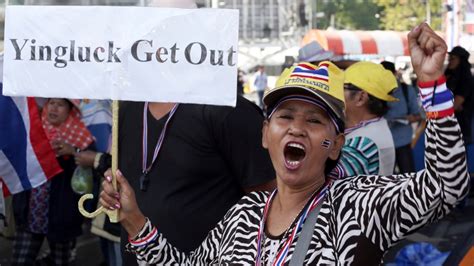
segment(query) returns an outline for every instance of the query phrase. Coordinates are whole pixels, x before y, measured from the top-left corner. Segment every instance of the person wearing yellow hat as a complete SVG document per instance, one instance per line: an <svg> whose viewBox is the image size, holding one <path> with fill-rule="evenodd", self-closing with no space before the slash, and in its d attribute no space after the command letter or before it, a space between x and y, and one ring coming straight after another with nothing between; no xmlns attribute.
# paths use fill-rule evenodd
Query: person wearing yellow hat
<svg viewBox="0 0 474 266"><path fill-rule="evenodd" d="M395 150L391 132L387 122L383 116L387 113L388 109L387 102L398 101L390 94L397 86L397 82L393 74L382 66L371 62L358 62L346 69L345 73L344 90L346 105L346 142L343 148L343 154L339 165L344 169L345 175L350 176L360 174L370 174L389 175L393 173L395 161Z"/></svg>

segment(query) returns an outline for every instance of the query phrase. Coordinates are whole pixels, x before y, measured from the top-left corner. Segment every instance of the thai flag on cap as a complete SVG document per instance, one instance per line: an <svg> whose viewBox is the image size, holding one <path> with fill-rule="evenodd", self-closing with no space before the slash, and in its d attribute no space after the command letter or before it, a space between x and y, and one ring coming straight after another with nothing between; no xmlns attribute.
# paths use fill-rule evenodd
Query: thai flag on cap
<svg viewBox="0 0 474 266"><path fill-rule="evenodd" d="M0 82L0 177L3 181L3 185L4 194L13 194L39 186L54 176L63 171L57 162L55 154L43 129L36 103L34 98L18 97L11 97L3 96L3 86ZM3 60L0 59L0 67Z"/></svg>
<svg viewBox="0 0 474 266"><path fill-rule="evenodd" d="M301 63L296 66L290 77L297 77L311 79L328 82L328 65L324 64L321 64L319 68L316 68L307 64Z"/></svg>

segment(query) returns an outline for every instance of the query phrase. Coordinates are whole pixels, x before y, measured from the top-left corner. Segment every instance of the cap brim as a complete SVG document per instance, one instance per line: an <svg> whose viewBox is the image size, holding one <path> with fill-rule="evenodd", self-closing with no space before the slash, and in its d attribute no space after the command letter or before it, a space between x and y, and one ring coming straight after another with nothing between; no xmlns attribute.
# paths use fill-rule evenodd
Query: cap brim
<svg viewBox="0 0 474 266"><path fill-rule="evenodd" d="M312 97L320 100L326 104L334 113L337 117L343 121L345 120L344 107L344 103L336 99L328 94L324 92L315 90L302 86L296 86L292 85L290 86L286 86L275 88L265 92L263 99L264 104L268 107L273 105L277 103L279 99L290 94L301 95Z"/></svg>
<svg viewBox="0 0 474 266"><path fill-rule="evenodd" d="M387 94L387 97L386 101L389 102L398 102L399 100L399 99L389 94L388 96Z"/></svg>
<svg viewBox="0 0 474 266"><path fill-rule="evenodd" d="M326 60L330 60L334 55L334 53L330 51L325 51L325 52L306 58L299 58L298 57L299 61L310 62L322 61Z"/></svg>
<svg viewBox="0 0 474 266"><path fill-rule="evenodd" d="M464 54L457 51L452 51L447 53L450 55L453 55L458 57L462 59L465 58L469 58L470 54Z"/></svg>

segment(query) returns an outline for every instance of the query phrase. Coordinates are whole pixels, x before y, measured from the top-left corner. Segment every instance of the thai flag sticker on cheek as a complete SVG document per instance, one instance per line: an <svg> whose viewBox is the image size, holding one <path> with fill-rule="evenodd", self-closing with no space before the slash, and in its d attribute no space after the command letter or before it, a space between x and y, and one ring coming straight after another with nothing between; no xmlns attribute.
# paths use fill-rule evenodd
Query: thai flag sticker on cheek
<svg viewBox="0 0 474 266"><path fill-rule="evenodd" d="M330 140L326 139L321 142L321 146L327 149L329 149L330 145L331 147L332 142Z"/></svg>

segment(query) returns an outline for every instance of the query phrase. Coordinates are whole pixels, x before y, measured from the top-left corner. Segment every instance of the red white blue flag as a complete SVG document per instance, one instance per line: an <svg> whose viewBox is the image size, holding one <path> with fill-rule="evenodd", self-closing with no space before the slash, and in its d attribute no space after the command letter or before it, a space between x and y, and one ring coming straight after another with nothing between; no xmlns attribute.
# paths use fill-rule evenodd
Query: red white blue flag
<svg viewBox="0 0 474 266"><path fill-rule="evenodd" d="M296 66L290 77L297 77L311 79L317 80L328 81L328 66L324 64L321 64L319 68L315 68L309 65L302 63Z"/></svg>
<svg viewBox="0 0 474 266"><path fill-rule="evenodd" d="M39 186L54 176L62 171L56 159L55 154L43 129L36 103L34 98L18 97L11 97L3 96L3 86L0 82L0 176L3 181L5 194L13 194Z"/></svg>

